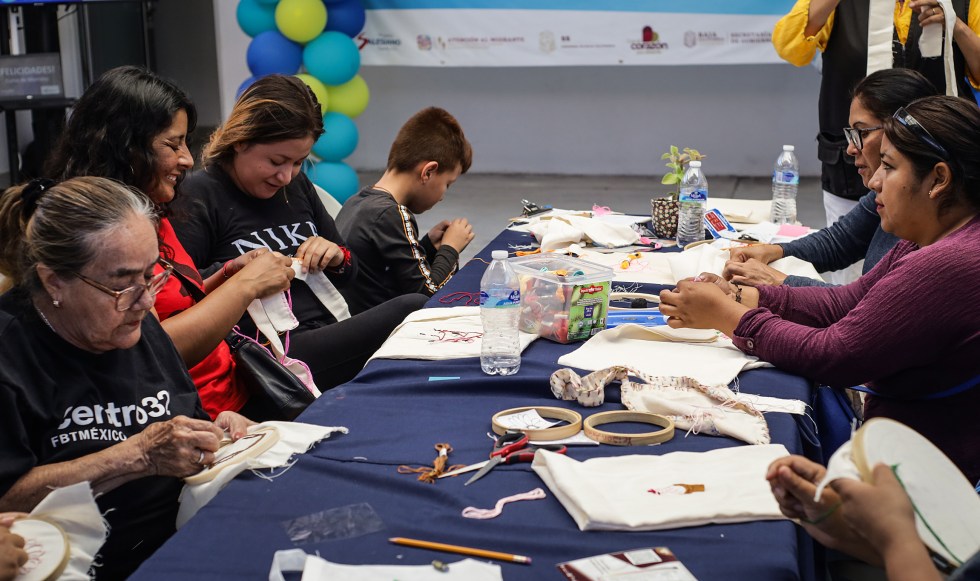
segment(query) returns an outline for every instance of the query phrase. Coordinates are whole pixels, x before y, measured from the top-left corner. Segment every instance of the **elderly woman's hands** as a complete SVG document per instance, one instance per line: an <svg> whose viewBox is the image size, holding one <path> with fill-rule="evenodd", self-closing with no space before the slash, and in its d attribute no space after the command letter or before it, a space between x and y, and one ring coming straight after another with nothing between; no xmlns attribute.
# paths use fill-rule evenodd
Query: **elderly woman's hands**
<svg viewBox="0 0 980 581"><path fill-rule="evenodd" d="M20 567L24 565L28 559L28 555L24 549L25 542L23 538L18 535L11 533L7 527L9 525L0 526L0 581L4 581L13 580L19 572Z"/></svg>
<svg viewBox="0 0 980 581"><path fill-rule="evenodd" d="M255 425L255 422L235 412L225 411L217 415L214 424L229 434L232 441L236 441L240 438L246 435L248 426Z"/></svg>
<svg viewBox="0 0 980 581"><path fill-rule="evenodd" d="M137 446L144 463L146 473L153 475L171 476L182 478L198 472L205 466L213 462L221 440L224 435L222 429L210 421L179 416L171 420L150 424L146 429L127 440Z"/></svg>
<svg viewBox="0 0 980 581"><path fill-rule="evenodd" d="M299 247L296 252L295 257L301 261L303 273L321 271L327 268L337 268L342 264L345 258L344 252L337 244L319 236L313 236L306 239Z"/></svg>

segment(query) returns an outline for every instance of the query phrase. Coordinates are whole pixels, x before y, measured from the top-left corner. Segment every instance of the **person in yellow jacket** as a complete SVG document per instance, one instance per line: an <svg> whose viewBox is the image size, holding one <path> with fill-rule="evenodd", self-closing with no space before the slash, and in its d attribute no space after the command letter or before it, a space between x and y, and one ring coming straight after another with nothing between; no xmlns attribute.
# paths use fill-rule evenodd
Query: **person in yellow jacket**
<svg viewBox="0 0 980 581"><path fill-rule="evenodd" d="M847 123L852 89L867 74L868 26L871 4L886 0L798 0L790 12L777 22L773 32L773 44L778 54L789 63L802 67L810 63L818 50L822 52L822 76L818 108L819 121L818 156L822 163L822 185L828 226L851 209L866 191L846 151L847 143L842 132ZM894 6L892 54L894 66L914 69L923 74L940 90L946 85L943 58L923 58L919 52L918 40L925 26L944 26L945 18L942 5L936 0L896 0ZM953 31L954 60L960 96L971 96L971 86L980 87L980 0L952 0L951 5L956 15ZM849 281L843 277L833 281L839 284Z"/></svg>

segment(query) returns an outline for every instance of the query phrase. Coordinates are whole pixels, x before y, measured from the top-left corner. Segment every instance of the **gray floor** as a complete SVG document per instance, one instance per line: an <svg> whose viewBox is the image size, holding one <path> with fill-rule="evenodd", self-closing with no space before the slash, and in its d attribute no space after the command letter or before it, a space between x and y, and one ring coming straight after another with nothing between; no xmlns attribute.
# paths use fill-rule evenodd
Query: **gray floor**
<svg viewBox="0 0 980 581"><path fill-rule="evenodd" d="M466 217L473 225L476 239L463 251L461 258L465 262L492 240L506 225L508 218L520 215L523 199L564 209L589 210L595 204L609 206L612 210L635 214L650 214L650 198L662 196L668 192L667 186L661 185L659 176L600 176L469 174L460 177L447 193L444 200L428 212L417 217L422 233L444 218ZM745 178L726 176L709 177L709 195L714 197L752 199L770 199L771 178ZM819 178L802 178L798 200L798 217L800 222L811 227L824 227L825 219ZM359 172L362 186L374 183L383 171Z"/></svg>

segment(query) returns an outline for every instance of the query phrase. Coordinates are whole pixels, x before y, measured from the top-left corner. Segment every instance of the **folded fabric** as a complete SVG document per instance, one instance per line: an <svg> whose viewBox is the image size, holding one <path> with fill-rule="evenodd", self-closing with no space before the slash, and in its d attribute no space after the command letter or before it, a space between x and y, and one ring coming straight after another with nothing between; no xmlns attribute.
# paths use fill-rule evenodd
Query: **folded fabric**
<svg viewBox="0 0 980 581"><path fill-rule="evenodd" d="M709 197L707 205L708 209L718 209L731 222L750 224L759 223L770 219L771 201L767 200L754 200L727 198Z"/></svg>
<svg viewBox="0 0 980 581"><path fill-rule="evenodd" d="M205 505L236 476L244 470L267 469L285 466L295 454L302 454L309 450L313 445L335 433L347 433L347 427L330 427L294 422L268 421L249 427L249 433L268 427L274 427L278 432L279 440L267 450L256 457L246 457L217 474L213 480L194 485L185 485L180 494L180 504L177 520L177 528L181 527Z"/></svg>
<svg viewBox="0 0 980 581"><path fill-rule="evenodd" d="M481 356L483 327L480 315L480 307L448 307L423 309L410 314L391 334L382 346L370 358L395 359L444 360ZM536 334L520 332L519 338L522 351L537 338Z"/></svg>
<svg viewBox="0 0 980 581"><path fill-rule="evenodd" d="M559 358L557 364L593 371L616 365L630 367L649 376L690 377L706 385L728 385L742 370L772 366L755 357L747 355L734 346L731 340L716 331L681 329L672 329L668 327L643 327L632 323L601 331L576 350ZM713 342L704 342L709 333L716 337Z"/></svg>
<svg viewBox="0 0 980 581"><path fill-rule="evenodd" d="M43 519L60 526L68 538L69 550L69 560L59 580L90 580L89 571L96 556L108 534L108 528L94 499L89 481L86 481L53 490L31 510L30 516Z"/></svg>
<svg viewBox="0 0 980 581"><path fill-rule="evenodd" d="M347 565L330 562L318 556L306 554L302 549L275 551L268 581L285 581L285 573L302 572L302 581L318 581L330 579L342 579L346 581L388 581L395 579L402 581L503 581L500 565L469 559L447 564L447 571L437 570L431 565L410 566L406 565Z"/></svg>
<svg viewBox="0 0 980 581"><path fill-rule="evenodd" d="M733 523L784 518L765 479L766 468L775 460L788 454L785 446L771 444L718 449L706 452L675 452L663 455L634 455L592 459L580 462L561 454L539 449L531 466L576 522L580 530L650 531L718 523Z"/></svg>
<svg viewBox="0 0 980 581"><path fill-rule="evenodd" d="M562 215L543 218L534 218L528 226L529 230L539 242L542 251L562 249L574 243L591 243L597 246L611 248L633 245L639 240L639 235L627 224L575 215Z"/></svg>
<svg viewBox="0 0 980 581"><path fill-rule="evenodd" d="M761 412L750 405L740 401L726 385L708 386L687 377L652 377L629 367L615 366L581 377L570 369L561 369L551 375L551 390L558 399L575 400L587 407L599 406L603 401L604 386L617 381L621 383L621 401L629 410L654 413L670 418L678 429L686 430L690 433L733 437L751 444L770 444L768 425ZM641 378L643 383L631 382L630 376Z"/></svg>

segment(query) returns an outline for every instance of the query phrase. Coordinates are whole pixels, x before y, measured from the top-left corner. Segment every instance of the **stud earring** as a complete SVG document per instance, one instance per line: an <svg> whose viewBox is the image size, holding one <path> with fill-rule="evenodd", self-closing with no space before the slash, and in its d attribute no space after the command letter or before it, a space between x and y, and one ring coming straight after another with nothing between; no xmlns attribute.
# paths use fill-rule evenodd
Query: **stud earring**
<svg viewBox="0 0 980 581"><path fill-rule="evenodd" d="M61 306L61 301L56 299L51 301L53 302L52 303L55 308L60 308Z"/></svg>

